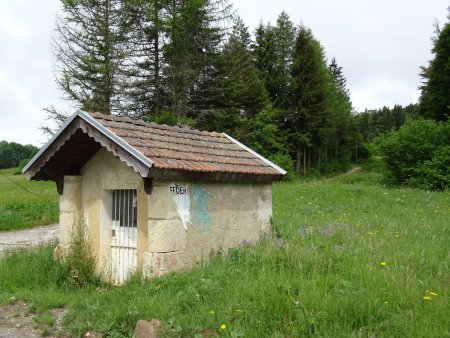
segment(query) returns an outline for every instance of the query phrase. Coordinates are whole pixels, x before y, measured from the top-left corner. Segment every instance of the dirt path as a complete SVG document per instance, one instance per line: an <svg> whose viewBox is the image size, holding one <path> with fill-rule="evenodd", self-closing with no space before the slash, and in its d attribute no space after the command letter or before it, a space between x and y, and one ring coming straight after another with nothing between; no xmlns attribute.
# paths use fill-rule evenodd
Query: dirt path
<svg viewBox="0 0 450 338"><path fill-rule="evenodd" d="M0 307L0 338L36 338L46 336L51 338L56 337L62 338L67 337L62 330L62 319L66 311L63 309L55 309L51 310L51 315L55 323L51 326L44 323L38 323L34 320L35 314L29 311L28 305L22 301L11 299L12 303Z"/></svg>
<svg viewBox="0 0 450 338"><path fill-rule="evenodd" d="M0 232L0 256L4 250L8 248L21 247L30 247L38 245L42 243L50 241L56 239L58 235L58 224L54 224L50 225L37 227L29 229L14 231Z"/></svg>
<svg viewBox="0 0 450 338"><path fill-rule="evenodd" d="M335 176L329 177L331 178L326 179L327 182L332 181L340 177L351 175L356 173L360 171L361 171L362 167L355 167L350 170L344 173Z"/></svg>
<svg viewBox="0 0 450 338"><path fill-rule="evenodd" d="M33 316L27 309L27 305L20 301L13 301L12 304L0 306L0 338L32 338L42 336L43 328L33 322ZM32 247L50 241L57 239L58 233L58 224L51 224L53 225L42 226L29 229L14 231L0 232L0 257L4 251L9 248L26 247ZM52 337L54 336L52 331L47 331L48 335ZM59 316L55 315L56 319Z"/></svg>

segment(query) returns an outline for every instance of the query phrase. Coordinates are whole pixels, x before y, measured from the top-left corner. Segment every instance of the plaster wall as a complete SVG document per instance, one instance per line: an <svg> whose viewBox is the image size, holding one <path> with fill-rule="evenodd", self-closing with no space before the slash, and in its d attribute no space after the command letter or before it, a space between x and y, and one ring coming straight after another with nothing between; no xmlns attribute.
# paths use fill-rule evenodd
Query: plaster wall
<svg viewBox="0 0 450 338"><path fill-rule="evenodd" d="M246 242L254 242L270 230L270 219L272 215L272 195L271 184L241 184L225 182L221 183L155 181L152 194L149 199L148 210L148 252L144 253L143 266L144 273L148 275L161 275L168 272L190 267L200 260L207 259L210 251L222 249L226 250Z"/></svg>
<svg viewBox="0 0 450 338"><path fill-rule="evenodd" d="M92 252L96 259L98 272L107 277L110 275L111 257L111 218L112 190L117 189L137 189L137 227L138 237L137 246L138 266L142 259L143 252L146 250L148 241L147 236L147 195L144 190L143 181L140 175L135 172L123 162L105 149L100 149L83 167L81 171L82 177L81 207L83 212L83 219L84 223L87 227L88 238L91 244Z"/></svg>
<svg viewBox="0 0 450 338"><path fill-rule="evenodd" d="M269 231L272 212L272 189L270 183L253 184L249 183L212 182L193 182L154 180L151 194L147 196L141 176L105 149L101 149L82 167L81 176L76 177L66 176L64 190L60 200L61 214L61 243L70 243L69 226L78 222L87 226L87 234L97 265L97 271L107 278L111 275L111 217L112 189L137 189L137 266L148 276L158 275L191 267L200 260L207 259L211 251L228 249L246 242L253 242Z"/></svg>
<svg viewBox="0 0 450 338"><path fill-rule="evenodd" d="M59 244L62 246L70 245L72 236L76 226L80 225L82 217L81 206L81 190L82 192L81 184L82 180L81 176L64 176L64 187L63 194L59 198L59 203L60 207L59 218L60 229L59 234Z"/></svg>

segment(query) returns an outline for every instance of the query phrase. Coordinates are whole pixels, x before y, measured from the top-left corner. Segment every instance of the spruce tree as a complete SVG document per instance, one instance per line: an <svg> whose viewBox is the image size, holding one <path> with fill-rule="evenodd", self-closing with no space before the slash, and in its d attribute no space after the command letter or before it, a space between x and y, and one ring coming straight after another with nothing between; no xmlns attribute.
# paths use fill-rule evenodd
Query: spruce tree
<svg viewBox="0 0 450 338"><path fill-rule="evenodd" d="M219 69L218 64L220 57L220 50L224 37L225 31L230 14L230 7L225 0L201 0L197 1L177 0L169 1L166 34L168 40L164 48L164 86L168 107L177 117L180 123L184 123L188 115L195 119L204 113L208 114L217 105L223 94L219 85L218 76Z"/></svg>
<svg viewBox="0 0 450 338"><path fill-rule="evenodd" d="M274 75L273 82L274 90L273 97L275 105L285 108L287 107L289 94L289 90L291 78L290 73L293 62L294 45L296 37L296 30L287 13L283 11L277 18L277 24L274 30L275 59L274 62Z"/></svg>
<svg viewBox="0 0 450 338"><path fill-rule="evenodd" d="M319 129L323 123L328 103L329 74L327 68L323 48L313 36L310 30L300 25L294 47L293 55L292 76L292 85L288 112L284 118L285 124L289 134L290 144L296 160L296 168L298 172L302 163L303 165L303 173L306 174L307 166L310 166L310 151L314 143L320 142L318 132Z"/></svg>
<svg viewBox="0 0 450 338"><path fill-rule="evenodd" d="M167 0L123 0L121 27L126 38L120 45L121 52L125 59L120 65L119 72L121 81L120 106L121 112L131 115L138 116L152 121L159 116L162 105L162 87L161 83L162 63L162 51Z"/></svg>
<svg viewBox="0 0 450 338"><path fill-rule="evenodd" d="M265 87L258 70L255 66L253 61L252 54L250 50L251 40L248 30L241 18L237 17L228 40L224 47L222 55L223 60L222 62L223 72L222 76L224 84L225 98L224 107L232 107L238 110L242 115L249 116L254 116L257 112L261 111L268 101Z"/></svg>
<svg viewBox="0 0 450 338"><path fill-rule="evenodd" d="M428 67L422 67L422 71L421 75L424 79L424 83L421 87L420 107L423 114L427 117L432 118L438 121L447 121L450 116L450 28L450 22L447 22L442 30L437 29L437 36L434 41L432 52L435 56Z"/></svg>
<svg viewBox="0 0 450 338"><path fill-rule="evenodd" d="M340 67L337 63L336 59L333 57L329 66L329 70L336 87L342 94L346 96L349 101L350 98L349 91L346 87L346 79L343 74L342 71L342 67Z"/></svg>
<svg viewBox="0 0 450 338"><path fill-rule="evenodd" d="M274 28L270 24L264 25L261 22L255 31L255 41L252 47L252 51L255 65L258 70L272 101L276 96L276 86L274 82L275 74L275 45Z"/></svg>
<svg viewBox="0 0 450 338"><path fill-rule="evenodd" d="M346 87L346 80L342 71L342 67L338 66L335 58L333 58L328 68L331 81L329 82L328 105L326 109L326 117L320 131L322 134L320 139L321 145L325 145L325 162L328 158L328 151L332 150L333 157L335 161L339 161L340 152L345 151L354 134L353 130L356 130L352 124L351 114L352 110L348 89ZM322 148L318 156L321 156Z"/></svg>

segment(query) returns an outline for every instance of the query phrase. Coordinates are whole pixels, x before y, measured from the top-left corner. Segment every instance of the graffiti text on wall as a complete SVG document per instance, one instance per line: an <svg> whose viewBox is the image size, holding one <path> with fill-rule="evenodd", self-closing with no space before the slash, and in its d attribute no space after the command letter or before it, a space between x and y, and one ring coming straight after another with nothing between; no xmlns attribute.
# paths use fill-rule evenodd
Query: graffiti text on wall
<svg viewBox="0 0 450 338"><path fill-rule="evenodd" d="M178 213L181 219L184 228L187 230L187 224L191 223L190 216L190 196L186 186L181 185L176 183L172 183L169 187L169 191L173 193L172 199L176 205Z"/></svg>
<svg viewBox="0 0 450 338"><path fill-rule="evenodd" d="M169 189L171 193L172 192L176 193L178 195L182 195L187 193L187 188L180 185L176 183L174 185L170 185Z"/></svg>

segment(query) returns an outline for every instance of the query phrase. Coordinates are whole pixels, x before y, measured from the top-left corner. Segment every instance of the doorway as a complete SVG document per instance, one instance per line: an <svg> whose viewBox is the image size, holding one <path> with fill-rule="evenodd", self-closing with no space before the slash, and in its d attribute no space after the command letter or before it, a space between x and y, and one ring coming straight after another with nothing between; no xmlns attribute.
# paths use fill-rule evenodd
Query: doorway
<svg viewBox="0 0 450 338"><path fill-rule="evenodd" d="M122 284L132 274L136 271L137 267L137 191L133 189L112 190L111 237L111 272L113 284Z"/></svg>

